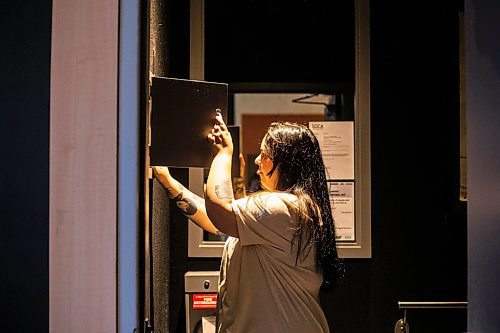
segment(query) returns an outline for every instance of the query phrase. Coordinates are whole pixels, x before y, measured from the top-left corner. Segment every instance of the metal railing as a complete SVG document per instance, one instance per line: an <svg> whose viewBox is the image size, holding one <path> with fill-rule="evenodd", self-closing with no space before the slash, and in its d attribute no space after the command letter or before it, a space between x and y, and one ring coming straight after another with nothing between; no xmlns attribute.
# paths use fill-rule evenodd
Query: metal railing
<svg viewBox="0 0 500 333"><path fill-rule="evenodd" d="M408 322L406 318L406 313L407 309L437 309L435 308L444 309L452 309L467 308L468 303L466 302L413 302L407 302L399 301L398 303L399 309L404 309L403 318L398 320L395 325L394 329L394 333L409 333L409 326Z"/></svg>

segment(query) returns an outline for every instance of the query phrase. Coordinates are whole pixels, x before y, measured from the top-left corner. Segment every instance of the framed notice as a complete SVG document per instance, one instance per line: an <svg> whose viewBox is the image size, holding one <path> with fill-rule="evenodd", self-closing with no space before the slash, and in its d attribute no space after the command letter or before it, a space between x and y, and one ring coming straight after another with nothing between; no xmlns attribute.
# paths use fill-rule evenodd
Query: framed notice
<svg viewBox="0 0 500 333"><path fill-rule="evenodd" d="M354 122L350 121L324 121L320 122L309 122L309 127L318 139L321 149L328 179L345 180L353 180L355 171L354 162Z"/></svg>
<svg viewBox="0 0 500 333"><path fill-rule="evenodd" d="M343 242L353 242L356 240L355 233L355 221L354 198L354 182L329 182L329 191L332 214L336 228L336 240Z"/></svg>

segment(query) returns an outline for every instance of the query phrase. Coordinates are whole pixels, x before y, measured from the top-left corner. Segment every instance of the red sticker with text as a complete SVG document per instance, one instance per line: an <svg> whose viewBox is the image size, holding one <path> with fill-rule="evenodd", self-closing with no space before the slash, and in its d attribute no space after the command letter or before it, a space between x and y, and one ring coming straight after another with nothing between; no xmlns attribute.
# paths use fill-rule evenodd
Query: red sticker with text
<svg viewBox="0 0 500 333"><path fill-rule="evenodd" d="M192 308L195 309L216 309L217 305L217 294L193 294L193 303Z"/></svg>

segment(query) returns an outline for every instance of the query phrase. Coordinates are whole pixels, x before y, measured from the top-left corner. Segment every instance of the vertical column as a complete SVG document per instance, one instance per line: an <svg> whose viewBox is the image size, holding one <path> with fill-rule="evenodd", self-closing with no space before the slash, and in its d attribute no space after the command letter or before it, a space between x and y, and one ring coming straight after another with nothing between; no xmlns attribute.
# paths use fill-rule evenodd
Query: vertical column
<svg viewBox="0 0 500 333"><path fill-rule="evenodd" d="M50 179L49 294L50 311L49 318L50 332L116 332L117 304L117 136L118 48L119 0L54 0L52 20L50 154Z"/></svg>

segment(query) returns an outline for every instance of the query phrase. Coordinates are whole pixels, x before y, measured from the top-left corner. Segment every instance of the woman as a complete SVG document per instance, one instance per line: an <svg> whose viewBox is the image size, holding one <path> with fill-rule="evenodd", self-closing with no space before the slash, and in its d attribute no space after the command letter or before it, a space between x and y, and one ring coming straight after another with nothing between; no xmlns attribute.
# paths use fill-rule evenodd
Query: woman
<svg viewBox="0 0 500 333"><path fill-rule="evenodd" d="M176 202L182 201L188 204L179 206L191 220L209 232L228 235L223 254L219 282L219 304L218 332L284 332L288 333L329 332L328 324L319 303L319 291L323 282L331 284L335 282L340 266L336 248L334 223L332 218L324 166L318 142L312 132L305 126L292 123L273 123L265 134L260 147L262 153L255 159L263 190L245 198L234 200L231 179L231 158L233 151L233 142L221 115L217 112L215 125L208 137L213 146L215 155L208 175L205 201L186 190L168 174L168 168L154 167L154 173Z"/></svg>

